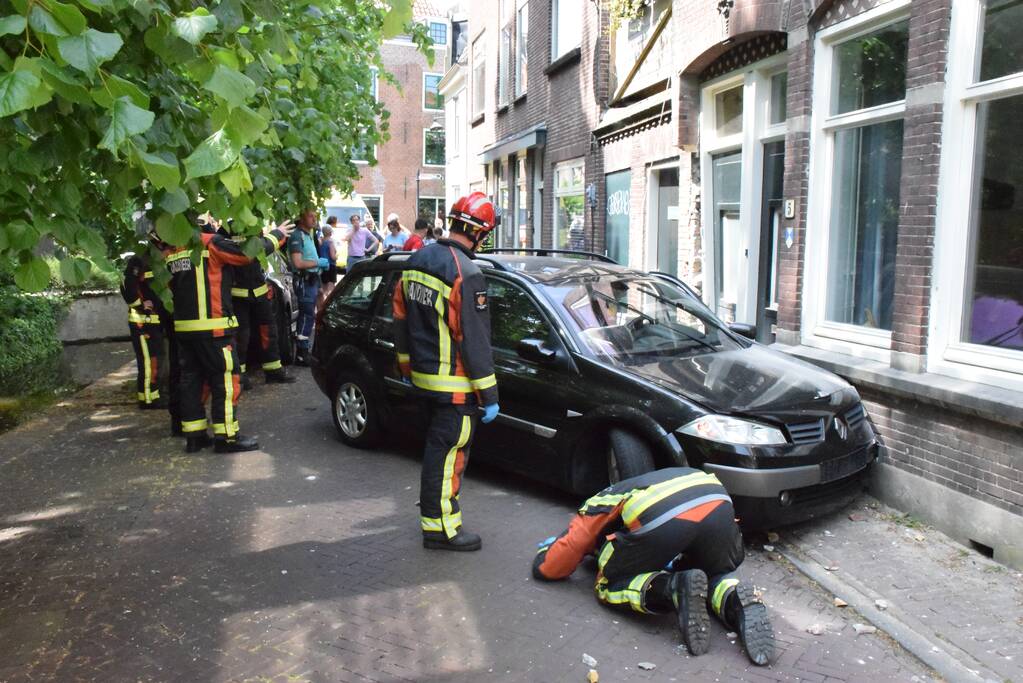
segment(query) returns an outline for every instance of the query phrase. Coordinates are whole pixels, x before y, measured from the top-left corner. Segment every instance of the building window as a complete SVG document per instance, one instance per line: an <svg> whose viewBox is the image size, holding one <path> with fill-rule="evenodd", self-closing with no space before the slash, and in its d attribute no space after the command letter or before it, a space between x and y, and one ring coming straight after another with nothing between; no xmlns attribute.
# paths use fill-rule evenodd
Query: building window
<svg viewBox="0 0 1023 683"><path fill-rule="evenodd" d="M508 104L510 90L511 58L512 27L510 24L501 29L498 66L498 106L502 107Z"/></svg>
<svg viewBox="0 0 1023 683"><path fill-rule="evenodd" d="M418 201L417 213L417 217L426 219L431 222L431 227L436 227L436 222L438 218L443 216L443 213L437 214L444 211L444 198L440 197L420 197ZM443 224L443 217L440 222Z"/></svg>
<svg viewBox="0 0 1023 683"><path fill-rule="evenodd" d="M360 195L370 215L373 219L377 226L382 226L381 217L382 217L383 197L382 195Z"/></svg>
<svg viewBox="0 0 1023 683"><path fill-rule="evenodd" d="M905 5L890 11L881 9L820 32L815 52L814 111L822 112L811 142L812 157L808 246L806 260L809 265L804 283L806 330L820 344L851 344L879 349L867 354L884 361L890 348L895 294L895 260L899 221L908 36Z"/></svg>
<svg viewBox="0 0 1023 683"><path fill-rule="evenodd" d="M554 248L585 250L584 217L584 163L582 159L556 164L554 171Z"/></svg>
<svg viewBox="0 0 1023 683"><path fill-rule="evenodd" d="M1023 390L1023 159L1016 148L1023 114L1023 54L1018 37L1023 31L1023 4L1016 0L956 0L948 54L957 56L949 60L946 97L941 186L939 200L932 302L929 368Z"/></svg>
<svg viewBox="0 0 1023 683"><path fill-rule="evenodd" d="M439 74L425 73L423 77L423 106L424 110L436 111L444 109L444 101L443 96L439 91L439 84L443 77L443 74Z"/></svg>
<svg viewBox="0 0 1023 683"><path fill-rule="evenodd" d="M519 97L526 92L528 76L528 51L527 47L528 41L528 0L519 0L516 21L516 53L515 96Z"/></svg>
<svg viewBox="0 0 1023 683"><path fill-rule="evenodd" d="M440 22L429 22L429 35L435 45L446 45L448 28L446 23Z"/></svg>
<svg viewBox="0 0 1023 683"><path fill-rule="evenodd" d="M423 129L423 166L445 166L445 134L444 130Z"/></svg>
<svg viewBox="0 0 1023 683"><path fill-rule="evenodd" d="M475 118L483 114L485 109L486 93L485 43L484 37L482 34L473 44L472 61L473 59L472 76L473 100L472 115Z"/></svg>
<svg viewBox="0 0 1023 683"><path fill-rule="evenodd" d="M517 242L516 246L524 248L528 247L531 242L532 231L529 222L529 213L527 209L528 202L527 167L527 156L526 152L520 152L515 163L515 179L514 226Z"/></svg>
<svg viewBox="0 0 1023 683"><path fill-rule="evenodd" d="M460 150L462 119L461 109L463 101L462 95L458 95L450 100L449 104L450 116L451 121L446 130L450 132L450 140L447 141L448 158L452 159L457 158L460 154Z"/></svg>
<svg viewBox="0 0 1023 683"><path fill-rule="evenodd" d="M787 72L782 72L772 76L770 80L769 123L773 125L784 124L787 117Z"/></svg>
<svg viewBox="0 0 1023 683"><path fill-rule="evenodd" d="M552 0L552 37L551 62L555 61L574 49L580 47L581 41L582 22L584 9L582 0Z"/></svg>

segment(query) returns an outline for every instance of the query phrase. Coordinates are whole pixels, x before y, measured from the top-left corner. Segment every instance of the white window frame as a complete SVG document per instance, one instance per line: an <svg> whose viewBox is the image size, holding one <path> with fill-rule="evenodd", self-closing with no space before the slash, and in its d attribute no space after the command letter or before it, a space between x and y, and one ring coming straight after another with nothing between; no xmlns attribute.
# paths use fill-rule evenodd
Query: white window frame
<svg viewBox="0 0 1023 683"><path fill-rule="evenodd" d="M528 26L529 4L528 0L518 0L516 4L515 19L515 57L514 96L516 100L527 92L528 78ZM525 21L523 21L523 12L525 12Z"/></svg>
<svg viewBox="0 0 1023 683"><path fill-rule="evenodd" d="M442 210L445 210L446 198L441 196L425 195L420 195L418 198L415 214L415 218L418 219L420 215L418 203L424 200L430 200L434 201L434 209L430 216L430 228L433 229L433 222L436 218L438 207Z"/></svg>
<svg viewBox="0 0 1023 683"><path fill-rule="evenodd" d="M379 207L380 205L379 213L381 220L387 215L384 210L384 198L383 194L369 194L359 193L359 198L363 200L368 198L373 199L379 199ZM367 214L371 215L369 211L367 206ZM377 225L378 229L381 226ZM348 227L350 228L350 224Z"/></svg>
<svg viewBox="0 0 1023 683"><path fill-rule="evenodd" d="M497 85L497 108L501 109L510 103L512 89L511 85L513 44L513 24L509 22L501 28L499 38Z"/></svg>
<svg viewBox="0 0 1023 683"><path fill-rule="evenodd" d="M905 99L849 113L830 115L834 78L834 48L841 43L904 20L909 16L910 0L892 0L838 24L819 31L815 39L814 53L808 199L805 238L801 336L802 344L890 364L892 332L826 320L829 244L831 232L830 199L833 185L835 134L840 130L905 118Z"/></svg>
<svg viewBox="0 0 1023 683"><path fill-rule="evenodd" d="M438 97L443 98L443 96L440 92L440 83L444 76L442 73L428 72L423 72L422 79L422 110L425 112L441 112L445 110L443 105L439 108L435 108L427 107L426 100L427 90L426 81L428 77L437 77L437 93Z"/></svg>
<svg viewBox="0 0 1023 683"><path fill-rule="evenodd" d="M1023 94L1023 71L982 82L977 82L983 37L984 7L982 0L953 0L948 54L956 56L948 60L946 82L933 273L931 281L927 371L1023 391L1023 352L984 346L961 341L968 274L972 267L970 243L976 228L973 217L977 148L977 110L979 103Z"/></svg>
<svg viewBox="0 0 1023 683"><path fill-rule="evenodd" d="M558 244L558 236L559 230L557 205L559 198L570 196L581 196L585 198L585 158L581 157L554 164L552 171L552 223L551 244L554 249L565 248ZM582 180L580 185L567 190L558 188L559 171L579 167ZM584 204L584 223L585 221L585 202Z"/></svg>
<svg viewBox="0 0 1023 683"><path fill-rule="evenodd" d="M446 165L447 146L446 141L446 132L443 130L433 131L428 127L423 128L422 141L422 166L430 168L444 168ZM436 132L445 133L445 143L444 154L445 158L441 163L437 164L427 163L426 158L426 135L431 132Z"/></svg>
<svg viewBox="0 0 1023 683"><path fill-rule="evenodd" d="M582 39L582 25L583 19L582 14L585 10L585 4L584 0L552 0L551 5L551 63L555 62L573 49L581 47ZM559 45L558 40L558 20L561 15L561 4L564 2L570 2L575 4L578 8L577 12L568 12L577 16L570 19L579 22L579 40L573 44L567 46Z"/></svg>
<svg viewBox="0 0 1023 683"><path fill-rule="evenodd" d="M474 121L485 113L487 100L486 93L487 86L486 69L486 51L485 34L481 32L471 44L471 61L472 67L469 75L471 96L471 116ZM482 72L479 84L477 80L477 68L482 68ZM481 64L477 64L478 57Z"/></svg>
<svg viewBox="0 0 1023 683"><path fill-rule="evenodd" d="M766 143L784 140L787 127L785 122L773 125L769 123L771 87L771 77L786 70L787 56L783 53L751 64L738 71L707 81L701 92L700 130L701 146L701 176L703 180L705 201L701 215L701 228L705 254L709 255L704 261L704 292L715 300L707 302L716 313L720 294L716 290L716 238L713 219L713 157L720 154L742 151L742 177L740 187L740 231L743 237L742 247L747 255L747 267L740 269L740 279L737 283L736 320L755 323L757 316L757 298L758 280L752 266L759 264L763 186L763 150ZM716 95L737 87L743 87L742 132L721 137L717 135ZM656 240L653 249L648 251L656 261Z"/></svg>
<svg viewBox="0 0 1023 683"><path fill-rule="evenodd" d="M427 31L430 36L432 45L438 47L443 47L449 44L450 40L451 27L447 22L435 19L431 19L426 22L427 27ZM433 40L432 30L434 24L439 24L445 26L445 40L442 42L437 42Z"/></svg>

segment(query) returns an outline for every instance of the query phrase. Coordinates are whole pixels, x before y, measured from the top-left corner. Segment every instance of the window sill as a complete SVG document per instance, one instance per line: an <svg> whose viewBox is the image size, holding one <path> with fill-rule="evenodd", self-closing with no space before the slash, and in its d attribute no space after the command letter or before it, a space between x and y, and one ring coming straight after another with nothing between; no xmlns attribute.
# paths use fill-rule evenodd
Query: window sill
<svg viewBox="0 0 1023 683"><path fill-rule="evenodd" d="M510 105L506 103L506 104L501 105L496 109L496 113L497 115L501 115L505 113L509 110Z"/></svg>
<svg viewBox="0 0 1023 683"><path fill-rule="evenodd" d="M576 47L566 53L554 61L544 70L549 77L564 69L580 61L581 57L581 47Z"/></svg>
<svg viewBox="0 0 1023 683"><path fill-rule="evenodd" d="M527 92L523 92L516 96L512 103L514 105L518 105L526 99Z"/></svg>
<svg viewBox="0 0 1023 683"><path fill-rule="evenodd" d="M961 414L980 418L1015 427L1023 426L1023 392L931 373L913 373L895 369L884 363L806 346L792 346L776 343L771 347L839 375L856 385L875 391L915 400Z"/></svg>
<svg viewBox="0 0 1023 683"><path fill-rule="evenodd" d="M485 119L485 114L481 113L471 120L471 126L474 127L482 123Z"/></svg>

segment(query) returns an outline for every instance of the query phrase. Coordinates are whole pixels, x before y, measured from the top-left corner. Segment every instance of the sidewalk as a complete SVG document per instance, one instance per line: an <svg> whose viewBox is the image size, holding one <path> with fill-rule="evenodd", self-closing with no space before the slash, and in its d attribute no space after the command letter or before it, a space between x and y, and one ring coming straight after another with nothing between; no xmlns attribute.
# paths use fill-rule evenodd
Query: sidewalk
<svg viewBox="0 0 1023 683"><path fill-rule="evenodd" d="M780 530L776 549L825 590L844 601L949 680L980 681L1023 681L1023 574L999 564L955 542L943 534L872 499L866 497L840 514L821 522ZM832 624L822 623L822 639L833 639Z"/></svg>

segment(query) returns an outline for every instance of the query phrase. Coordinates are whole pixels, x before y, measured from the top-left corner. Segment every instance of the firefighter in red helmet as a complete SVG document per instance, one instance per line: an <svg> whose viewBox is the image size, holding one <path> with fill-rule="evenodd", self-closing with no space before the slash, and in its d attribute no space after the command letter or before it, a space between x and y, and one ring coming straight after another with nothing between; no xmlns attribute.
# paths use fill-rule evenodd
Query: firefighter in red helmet
<svg viewBox="0 0 1023 683"><path fill-rule="evenodd" d="M411 257L393 296L396 347L400 372L427 400L431 416L424 451L420 495L421 524L425 548L465 551L479 550L481 537L462 529L459 490L477 420L492 422L499 412L497 383L494 372L486 281L472 257L495 223L495 207L481 191L456 200L449 213L449 237L418 250Z"/></svg>

